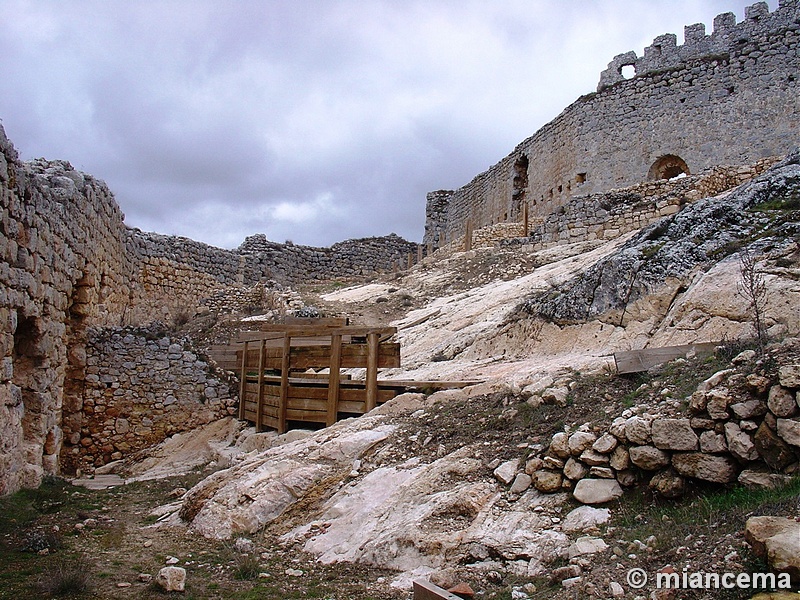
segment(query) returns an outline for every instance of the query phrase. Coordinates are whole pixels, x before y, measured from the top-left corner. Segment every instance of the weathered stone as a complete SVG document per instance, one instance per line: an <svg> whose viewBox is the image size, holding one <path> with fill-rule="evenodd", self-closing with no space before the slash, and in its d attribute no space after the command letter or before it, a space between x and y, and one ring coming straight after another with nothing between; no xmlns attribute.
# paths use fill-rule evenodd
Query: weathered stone
<svg viewBox="0 0 800 600"><path fill-rule="evenodd" d="M700 453L677 453L672 456L672 467L681 475L716 483L729 483L735 480L738 474L737 464L728 456L713 456Z"/></svg>
<svg viewBox="0 0 800 600"><path fill-rule="evenodd" d="M588 449L580 454L580 460L586 464L591 466L595 466L604 465L609 463L609 458L607 455L601 454L590 449Z"/></svg>
<svg viewBox="0 0 800 600"><path fill-rule="evenodd" d="M595 478L600 478L611 479L615 477L614 470L608 467L596 466L592 466L589 471L589 476Z"/></svg>
<svg viewBox="0 0 800 600"><path fill-rule="evenodd" d="M513 481L517 473L519 462L518 460L510 460L504 462L495 469L493 473L496 479L502 483L508 485Z"/></svg>
<svg viewBox="0 0 800 600"><path fill-rule="evenodd" d="M629 449L631 463L644 470L658 470L670 464L670 456L666 452L651 446L634 446Z"/></svg>
<svg viewBox="0 0 800 600"><path fill-rule="evenodd" d="M569 436L564 432L559 432L554 435L549 448L549 452L562 459L566 459L570 456L570 452L568 444Z"/></svg>
<svg viewBox="0 0 800 600"><path fill-rule="evenodd" d="M601 479L581 479L575 486L573 493L574 498L584 504L603 504L619 498L622 494L622 490L619 484L616 480Z"/></svg>
<svg viewBox="0 0 800 600"><path fill-rule="evenodd" d="M515 494L521 494L527 490L531 486L532 482L531 476L525 473L518 473L514 479L514 481L509 491L510 493Z"/></svg>
<svg viewBox="0 0 800 600"><path fill-rule="evenodd" d="M628 469L630 465L630 458L628 449L623 446L617 446L611 454L609 464L614 470L621 471Z"/></svg>
<svg viewBox="0 0 800 600"><path fill-rule="evenodd" d="M671 469L668 469L657 473L650 479L649 488L663 497L670 499L675 499L681 497L685 494L687 489L686 484L686 480Z"/></svg>
<svg viewBox="0 0 800 600"><path fill-rule="evenodd" d="M639 417L631 417L625 421L625 435L628 441L633 444L643 445L650 442L651 430L651 425L650 421Z"/></svg>
<svg viewBox="0 0 800 600"><path fill-rule="evenodd" d="M708 402L706 408L707 413L712 419L719 420L729 419L728 406L733 403L733 399L727 390L722 388L718 388L708 393Z"/></svg>
<svg viewBox="0 0 800 600"><path fill-rule="evenodd" d="M698 449L698 439L688 419L657 419L652 423L651 430L652 442L655 447L664 450L687 451Z"/></svg>
<svg viewBox="0 0 800 600"><path fill-rule="evenodd" d="M770 568L778 572L789 573L794 580L800 579L800 523L790 518L766 516L756 516L748 519L745 526L745 539L752 547L754 554L767 562Z"/></svg>
<svg viewBox="0 0 800 600"><path fill-rule="evenodd" d="M759 395L765 394L769 388L770 384L769 378L753 373L746 376L746 385L751 391Z"/></svg>
<svg viewBox="0 0 800 600"><path fill-rule="evenodd" d="M711 376L699 384L697 388L698 391L707 392L717 387L731 374L735 373L735 369L725 369L715 373Z"/></svg>
<svg viewBox="0 0 800 600"><path fill-rule="evenodd" d="M779 418L777 421L777 432L779 437L789 444L796 447L800 447L800 421L789 419L783 419Z"/></svg>
<svg viewBox="0 0 800 600"><path fill-rule="evenodd" d="M755 461L758 457L758 452L751 437L745 432L734 422L729 422L725 424L724 429L728 448L731 454L743 462Z"/></svg>
<svg viewBox="0 0 800 600"><path fill-rule="evenodd" d="M571 559L580 556L596 554L604 551L608 549L608 545L601 538L590 536L584 536L579 538L569 547L569 558Z"/></svg>
<svg viewBox="0 0 800 600"><path fill-rule="evenodd" d="M738 479L739 483L749 488L758 489L777 489L785 485L791 481L791 477L787 475L750 470L745 470L740 473Z"/></svg>
<svg viewBox="0 0 800 600"><path fill-rule="evenodd" d="M566 477L574 481L584 478L588 472L588 467L579 461L571 457L566 462L563 472Z"/></svg>
<svg viewBox="0 0 800 600"><path fill-rule="evenodd" d="M185 591L186 575L186 570L181 567L169 566L161 569L157 575L155 580L158 585L168 592L174 591L181 592Z"/></svg>
<svg viewBox="0 0 800 600"><path fill-rule="evenodd" d="M568 446L571 456L577 456L589 448L595 442L597 438L593 433L581 431L577 431L570 436L568 442Z"/></svg>
<svg viewBox="0 0 800 600"><path fill-rule="evenodd" d="M533 477L533 486L539 491L546 493L553 493L559 491L562 486L562 474L557 472L546 470L540 470L535 473Z"/></svg>
<svg viewBox="0 0 800 600"><path fill-rule="evenodd" d="M724 434L718 434L713 431L705 431L701 433L699 440L701 451L708 454L726 453L728 449Z"/></svg>
<svg viewBox="0 0 800 600"><path fill-rule="evenodd" d="M637 481L636 473L632 470L629 469L616 472L616 478L620 485L625 487L629 487L635 485Z"/></svg>
<svg viewBox="0 0 800 600"><path fill-rule="evenodd" d="M770 388L767 402L769 409L775 416L784 418L792 416L797 413L797 405L793 393L788 389L780 385L775 385Z"/></svg>
<svg viewBox="0 0 800 600"><path fill-rule="evenodd" d="M754 436L754 444L759 454L767 465L776 470L781 471L797 460L795 453L789 445L785 442L768 426L766 422L762 422Z"/></svg>
<svg viewBox="0 0 800 600"><path fill-rule="evenodd" d="M751 400L741 403L731 404L730 409L737 419L750 419L762 416L766 413L767 407L761 400Z"/></svg>
<svg viewBox="0 0 800 600"><path fill-rule="evenodd" d="M800 364L794 364L790 365L782 365L779 369L779 380L781 385L787 388L800 388Z"/></svg>
<svg viewBox="0 0 800 600"><path fill-rule="evenodd" d="M605 433L591 446L593 451L603 454L609 454L618 446L618 439L609 433Z"/></svg>
<svg viewBox="0 0 800 600"><path fill-rule="evenodd" d="M610 519L610 510L606 508L596 508L589 506L580 506L569 512L562 522L562 531L569 533L573 533L584 532L598 527L607 523Z"/></svg>

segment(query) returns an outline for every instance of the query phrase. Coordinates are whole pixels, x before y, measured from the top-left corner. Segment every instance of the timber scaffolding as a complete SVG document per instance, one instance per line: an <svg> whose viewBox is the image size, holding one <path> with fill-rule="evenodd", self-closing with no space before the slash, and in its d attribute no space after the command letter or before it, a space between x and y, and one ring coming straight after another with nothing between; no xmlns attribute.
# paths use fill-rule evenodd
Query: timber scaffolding
<svg viewBox="0 0 800 600"><path fill-rule="evenodd" d="M220 366L237 373L240 378L239 418L254 423L258 432L270 427L283 434L293 423L314 423L329 426L341 418L364 414L399 394L412 389L436 389L457 388L478 383L474 381L422 381L378 380L379 369L400 367L400 344L391 340L398 328L350 326L345 319L298 320L282 324L270 324L255 332L242 332L234 344L213 349L211 355ZM353 379L341 369L365 369L365 379ZM326 369L327 373L314 372Z"/></svg>

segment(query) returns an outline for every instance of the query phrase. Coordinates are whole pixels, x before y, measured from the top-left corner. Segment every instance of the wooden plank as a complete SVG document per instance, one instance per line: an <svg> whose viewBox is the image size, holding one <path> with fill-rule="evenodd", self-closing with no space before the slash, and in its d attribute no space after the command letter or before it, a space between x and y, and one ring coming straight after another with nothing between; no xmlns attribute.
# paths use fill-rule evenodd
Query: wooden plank
<svg viewBox="0 0 800 600"><path fill-rule="evenodd" d="M339 373L341 366L342 346L341 335L332 335L330 358L330 375L328 385L328 400L326 426L332 426L337 421L339 393L340 384Z"/></svg>
<svg viewBox="0 0 800 600"><path fill-rule="evenodd" d="M413 583L413 600L462 600L461 598L425 580L415 580Z"/></svg>
<svg viewBox="0 0 800 600"><path fill-rule="evenodd" d="M264 388L263 384L265 352L265 341L262 339L260 346L259 358L258 377L257 405L255 427L257 432L261 432L262 422L262 412Z"/></svg>
<svg viewBox="0 0 800 600"><path fill-rule="evenodd" d="M464 251L472 251L473 237L472 221L470 217L466 222L465 230L464 243L463 247Z"/></svg>
<svg viewBox="0 0 800 600"><path fill-rule="evenodd" d="M318 346L293 347L291 351L291 360L292 368L300 370L325 368L329 366L331 349L329 345L322 345ZM340 354L341 368L367 368L369 348L367 344L347 344L341 346ZM400 344L395 342L385 342L378 345L378 368L396 368L400 366ZM279 370L282 365L283 347L272 347L268 345L266 351L264 369ZM255 364L257 357L257 351L251 349L248 358L248 364ZM237 352L237 361L241 361L242 352Z"/></svg>
<svg viewBox="0 0 800 600"><path fill-rule="evenodd" d="M278 434L286 432L286 419L289 393L289 380L291 357L291 336L285 332L284 337L282 352L281 377L280 392L278 408Z"/></svg>
<svg viewBox="0 0 800 600"><path fill-rule="evenodd" d="M720 344L717 342L711 342L654 348L648 348L614 353L614 358L618 374L622 374L642 372L663 363L692 354L705 355L713 354L714 350Z"/></svg>
<svg viewBox="0 0 800 600"><path fill-rule="evenodd" d="M393 389L459 389L470 386L479 384L485 382L482 380L451 381L426 381L404 380L379 380L378 383L379 390L384 388Z"/></svg>
<svg viewBox="0 0 800 600"><path fill-rule="evenodd" d="M240 384L240 403L239 418L244 420L244 404L246 400L246 379L247 367L248 345L245 341L241 363Z"/></svg>
<svg viewBox="0 0 800 600"><path fill-rule="evenodd" d="M312 318L296 317L286 316L284 319L284 325L305 326L325 327L332 328L330 327L339 328L349 325L349 318L345 317L326 317Z"/></svg>
<svg viewBox="0 0 800 600"><path fill-rule="evenodd" d="M527 202L523 202L523 237L528 237L529 233L529 207Z"/></svg>
<svg viewBox="0 0 800 600"><path fill-rule="evenodd" d="M366 412L374 409L377 403L377 384L378 364L379 342L379 337L378 333L369 333L368 338L367 346L368 351L366 373Z"/></svg>

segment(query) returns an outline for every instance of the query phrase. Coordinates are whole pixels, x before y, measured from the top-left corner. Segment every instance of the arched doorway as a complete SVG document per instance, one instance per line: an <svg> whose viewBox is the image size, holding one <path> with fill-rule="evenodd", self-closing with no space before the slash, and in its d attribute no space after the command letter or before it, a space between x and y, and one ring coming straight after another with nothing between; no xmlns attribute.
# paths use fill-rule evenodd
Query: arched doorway
<svg viewBox="0 0 800 600"><path fill-rule="evenodd" d="M687 176L691 174L688 166L684 160L677 155L669 154L660 157L653 163L648 172L648 180L655 180L672 179L682 174Z"/></svg>

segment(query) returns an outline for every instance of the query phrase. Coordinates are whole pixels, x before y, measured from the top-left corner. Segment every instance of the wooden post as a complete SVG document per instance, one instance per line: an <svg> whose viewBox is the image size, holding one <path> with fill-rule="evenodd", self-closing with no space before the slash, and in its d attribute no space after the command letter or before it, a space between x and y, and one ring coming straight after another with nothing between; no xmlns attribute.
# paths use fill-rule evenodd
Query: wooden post
<svg viewBox="0 0 800 600"><path fill-rule="evenodd" d="M407 269L411 269L413 265L413 256L411 252L407 253Z"/></svg>
<svg viewBox="0 0 800 600"><path fill-rule="evenodd" d="M421 263L423 259L423 247L420 243L417 246L417 263Z"/></svg>
<svg viewBox="0 0 800 600"><path fill-rule="evenodd" d="M368 351L366 377L366 413L375 408L377 404L377 384L378 362L379 334L376 332L368 334L367 338L368 346Z"/></svg>
<svg viewBox="0 0 800 600"><path fill-rule="evenodd" d="M529 209L528 204L526 201L523 205L523 237L528 237L529 233Z"/></svg>
<svg viewBox="0 0 800 600"><path fill-rule="evenodd" d="M466 220L466 226L464 244L464 251L470 251L472 248L472 222L471 218Z"/></svg>
<svg viewBox="0 0 800 600"><path fill-rule="evenodd" d="M240 376L240 395L239 418L241 420L245 420L246 387L248 343L246 340L244 343Z"/></svg>
<svg viewBox="0 0 800 600"><path fill-rule="evenodd" d="M430 257L433 253L433 246L432 242L429 242L427 246L427 256Z"/></svg>
<svg viewBox="0 0 800 600"><path fill-rule="evenodd" d="M266 340L262 338L260 346L258 369L258 389L256 415L256 432L260 432L263 430L262 425L263 403L263 391L264 369L264 364L266 352Z"/></svg>
<svg viewBox="0 0 800 600"><path fill-rule="evenodd" d="M281 367L281 383L277 419L277 429L279 434L284 433L287 429L287 418L288 396L291 350L291 337L288 333L284 333Z"/></svg>
<svg viewBox="0 0 800 600"><path fill-rule="evenodd" d="M338 406L340 382L341 353L342 347L342 338L341 334L333 334L331 337L331 356L329 380L328 391L328 399L326 425L331 426L337 421L338 415Z"/></svg>

